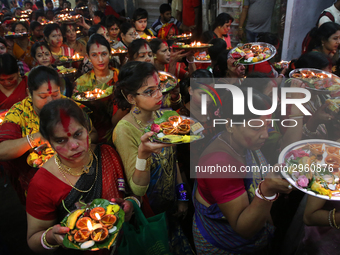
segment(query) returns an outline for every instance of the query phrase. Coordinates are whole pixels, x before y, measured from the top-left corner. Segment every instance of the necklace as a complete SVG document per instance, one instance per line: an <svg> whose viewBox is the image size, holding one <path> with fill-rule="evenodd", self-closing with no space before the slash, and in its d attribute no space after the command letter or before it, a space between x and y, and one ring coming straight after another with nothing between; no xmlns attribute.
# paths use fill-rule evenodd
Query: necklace
<svg viewBox="0 0 340 255"><path fill-rule="evenodd" d="M80 173L74 173L72 172L72 168L65 166L67 165L62 164L58 154L55 156L55 160L59 168L59 165L61 169L68 174L72 175L73 176L80 176L85 173L88 174L91 166L93 162L93 154L92 150L88 150L90 151L90 159L89 163L85 166L83 166Z"/></svg>
<svg viewBox="0 0 340 255"><path fill-rule="evenodd" d="M140 130L144 132L144 129L149 125L147 124L148 125L143 125L141 120L138 120L134 114L133 114L131 110L130 113L132 116L137 125L138 125ZM153 115L154 119L156 117L156 113L154 112L153 111Z"/></svg>
<svg viewBox="0 0 340 255"><path fill-rule="evenodd" d="M244 158L247 156L245 155L241 155L235 151L235 150L231 145L221 138L221 135L219 135L218 138L220 140L226 144L227 144L230 149L237 155L240 157Z"/></svg>
<svg viewBox="0 0 340 255"><path fill-rule="evenodd" d="M69 184L72 188L80 192L85 193L89 192L93 187L96 182L98 174L98 159L96 155L91 151L96 159L96 174L95 179L91 187L87 190L86 191L82 190L81 190L77 188L73 185L72 184L67 178L64 172L61 167L58 163L56 159L56 156L55 158L55 162L58 167L58 169Z"/></svg>
<svg viewBox="0 0 340 255"><path fill-rule="evenodd" d="M107 76L101 77L96 76L97 84L101 85L102 84L106 83L111 80L113 76L113 72L110 70L109 69L109 74Z"/></svg>

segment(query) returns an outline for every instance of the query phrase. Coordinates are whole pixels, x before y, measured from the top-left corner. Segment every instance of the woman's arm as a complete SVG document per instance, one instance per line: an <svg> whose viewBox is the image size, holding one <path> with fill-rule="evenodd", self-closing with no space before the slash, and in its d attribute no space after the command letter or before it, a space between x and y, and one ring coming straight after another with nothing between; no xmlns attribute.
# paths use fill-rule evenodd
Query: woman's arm
<svg viewBox="0 0 340 255"><path fill-rule="evenodd" d="M329 220L329 216L330 212L324 209L323 208L326 202L327 201L313 196L308 195L308 197L304 213L303 220L306 225L311 226L330 226ZM338 213L335 213L335 217L337 225L339 225L340 223L340 212L336 212ZM330 219L333 224L333 222L332 213Z"/></svg>
<svg viewBox="0 0 340 255"><path fill-rule="evenodd" d="M59 225L53 225L57 222L54 220L46 221L38 219L34 217L27 213L27 225L28 223L27 232L27 241L30 248L35 252L41 253L49 251L51 250L46 249L42 246L41 241L42 236L46 230L53 226L53 228L46 232L45 237L47 244L52 245L62 245L63 241L63 237L70 229L66 227L62 227L58 224Z"/></svg>
<svg viewBox="0 0 340 255"><path fill-rule="evenodd" d="M270 210L272 206L272 202L269 202L259 198L256 195L250 205L246 191L243 194L236 198L228 202L218 205L224 215L228 221L233 230L241 236L245 238L251 238L263 228L265 223L270 219ZM279 192L285 193L289 193L291 191L288 187L288 182L280 178L268 178L261 184L261 191L265 197L269 197L274 195Z"/></svg>
<svg viewBox="0 0 340 255"><path fill-rule="evenodd" d="M22 137L24 138L20 138L11 140L6 140L0 143L0 161L12 160L21 156L30 149L31 149L31 147L28 141L27 137ZM39 132L32 135L35 144L39 144L39 142L44 143L45 143L40 133L41 132Z"/></svg>

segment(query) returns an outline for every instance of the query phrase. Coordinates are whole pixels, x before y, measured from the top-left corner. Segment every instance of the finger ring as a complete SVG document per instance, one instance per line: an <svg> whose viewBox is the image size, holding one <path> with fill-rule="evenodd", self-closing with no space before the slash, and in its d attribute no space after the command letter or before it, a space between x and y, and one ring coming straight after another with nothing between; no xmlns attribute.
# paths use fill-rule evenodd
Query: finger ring
<svg viewBox="0 0 340 255"><path fill-rule="evenodd" d="M292 189L293 188L291 184L289 184L288 187L288 189Z"/></svg>

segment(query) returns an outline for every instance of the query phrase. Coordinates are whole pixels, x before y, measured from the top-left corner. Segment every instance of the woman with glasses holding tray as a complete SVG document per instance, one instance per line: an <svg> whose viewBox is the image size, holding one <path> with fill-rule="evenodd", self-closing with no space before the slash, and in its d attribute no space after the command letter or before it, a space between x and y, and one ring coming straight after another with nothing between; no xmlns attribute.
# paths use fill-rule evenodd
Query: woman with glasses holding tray
<svg viewBox="0 0 340 255"><path fill-rule="evenodd" d="M144 62L129 62L122 67L119 75L119 79L117 87L115 91L115 101L121 110L131 109L130 113L120 120L115 129L112 136L113 142L122 159L128 184L134 194L141 196L147 195L153 213L158 214L166 211L167 218L169 222L169 235L170 243L173 249L173 254L192 254L188 241L179 225L178 218L185 217L187 210L187 198L179 196L182 180L176 159L176 155L175 148L170 144L162 144L154 142L145 147L145 141L149 140L153 134L153 132L144 133L144 129L163 113L159 111L161 105L163 96L161 92L160 82L157 70L152 64Z"/></svg>

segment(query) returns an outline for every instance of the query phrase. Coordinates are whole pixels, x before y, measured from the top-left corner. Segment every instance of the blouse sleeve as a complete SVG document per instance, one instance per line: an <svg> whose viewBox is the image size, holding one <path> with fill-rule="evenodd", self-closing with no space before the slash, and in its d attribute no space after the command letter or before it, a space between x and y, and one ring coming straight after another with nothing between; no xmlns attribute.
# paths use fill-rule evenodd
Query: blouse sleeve
<svg viewBox="0 0 340 255"><path fill-rule="evenodd" d="M138 149L140 142L141 144L140 138L142 135L141 131L137 130L134 126L125 120L121 120L117 125L113 133L112 137L114 145L122 160L124 167L125 175L127 179L129 185L132 191L135 195L142 196L147 192L148 186L141 186L134 183L132 179L132 176L135 171L136 158L138 154Z"/></svg>

